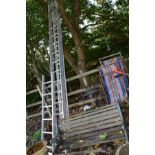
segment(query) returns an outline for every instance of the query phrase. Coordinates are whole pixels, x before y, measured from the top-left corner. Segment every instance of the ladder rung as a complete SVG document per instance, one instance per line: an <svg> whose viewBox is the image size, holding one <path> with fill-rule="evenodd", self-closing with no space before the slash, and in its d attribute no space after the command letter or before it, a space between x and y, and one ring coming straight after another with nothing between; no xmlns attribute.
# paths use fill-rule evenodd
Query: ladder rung
<svg viewBox="0 0 155 155"><path fill-rule="evenodd" d="M61 90L57 90L57 91L54 92L56 93L61 92Z"/></svg>
<svg viewBox="0 0 155 155"><path fill-rule="evenodd" d="M52 62L52 64L57 63L55 62L59 62L59 60L55 60L57 61Z"/></svg>
<svg viewBox="0 0 155 155"><path fill-rule="evenodd" d="M57 116L63 114L61 113L56 113L58 114L54 114Z"/></svg>
<svg viewBox="0 0 155 155"><path fill-rule="evenodd" d="M58 101L60 102L55 102L55 104L62 103L62 101Z"/></svg>
<svg viewBox="0 0 155 155"><path fill-rule="evenodd" d="M56 80L58 81L54 81L54 83L57 83L61 81L62 80Z"/></svg>
<svg viewBox="0 0 155 155"><path fill-rule="evenodd" d="M48 84L52 82L50 81L46 82L44 82L44 84Z"/></svg>
<svg viewBox="0 0 155 155"><path fill-rule="evenodd" d="M55 51L58 51L59 49L58 45L57 44L53 47Z"/></svg>
<svg viewBox="0 0 155 155"><path fill-rule="evenodd" d="M53 52L52 54L54 55L55 54L59 54L59 52Z"/></svg>
<svg viewBox="0 0 155 155"><path fill-rule="evenodd" d="M54 41L56 42L52 45L54 45L54 49L58 49L58 47L59 49L58 44L59 46L58 41Z"/></svg>
<svg viewBox="0 0 155 155"><path fill-rule="evenodd" d="M60 70L57 70L52 73L60 72Z"/></svg>
<svg viewBox="0 0 155 155"><path fill-rule="evenodd" d="M52 46L56 45L57 47L59 45L58 42L56 42L52 44ZM57 57L58 54L59 57L59 53L58 52L54 52L54 53ZM53 54L53 53L52 52L52 54Z"/></svg>
<svg viewBox="0 0 155 155"><path fill-rule="evenodd" d="M53 17L56 15L53 14L57 14L52 12L52 20L51 20L53 24L54 22L55 26L58 21L59 23L58 19L59 20L57 17Z"/></svg>
<svg viewBox="0 0 155 155"><path fill-rule="evenodd" d="M50 28L53 29L57 27L57 25L53 26Z"/></svg>
<svg viewBox="0 0 155 155"><path fill-rule="evenodd" d="M51 95L51 93L46 93L48 94L44 94L44 96Z"/></svg>
<svg viewBox="0 0 155 155"><path fill-rule="evenodd" d="M56 15L57 13L57 11L56 6L54 9L53 7L52 14L54 17L51 19L58 19Z"/></svg>
<svg viewBox="0 0 155 155"><path fill-rule="evenodd" d="M59 44L59 40L56 40L50 45L54 46L58 46Z"/></svg>
<svg viewBox="0 0 155 155"><path fill-rule="evenodd" d="M48 105L44 106L44 108L49 108L53 106L51 105Z"/></svg>
<svg viewBox="0 0 155 155"><path fill-rule="evenodd" d="M58 19L56 16L56 11L58 10L54 9L53 9L51 13L52 15L52 20L50 21L54 21L54 19Z"/></svg>
<svg viewBox="0 0 155 155"><path fill-rule="evenodd" d="M52 105L45 105L47 106L42 106L45 108L52 108ZM62 103L62 101L61 101L57 102L54 103L57 104Z"/></svg>
<svg viewBox="0 0 155 155"><path fill-rule="evenodd" d="M50 37L54 37L58 35L59 35L59 33L56 33Z"/></svg>
<svg viewBox="0 0 155 155"><path fill-rule="evenodd" d="M53 56L57 57L58 60L60 56L59 57L59 53L56 53L54 52ZM54 54L55 54L55 55L54 56Z"/></svg>
<svg viewBox="0 0 155 155"><path fill-rule="evenodd" d="M44 134L52 134L52 132L49 132L43 131Z"/></svg>
<svg viewBox="0 0 155 155"><path fill-rule="evenodd" d="M45 121L52 120L52 118L44 118L43 120Z"/></svg>
<svg viewBox="0 0 155 155"><path fill-rule="evenodd" d="M59 41L57 40L51 45L54 46L58 47L59 43ZM59 52L58 50L57 53Z"/></svg>
<svg viewBox="0 0 155 155"><path fill-rule="evenodd" d="M54 84L62 81L60 80L55 81L53 82ZM48 95L51 94L50 92ZM52 82L51 81L51 83L52 83Z"/></svg>
<svg viewBox="0 0 155 155"><path fill-rule="evenodd" d="M51 26L51 30L56 33L58 33L60 31L60 27L59 26L58 27L56 23L52 28ZM53 32L53 34L54 34L54 33Z"/></svg>
<svg viewBox="0 0 155 155"><path fill-rule="evenodd" d="M50 10L54 11L52 10L55 9L56 9L56 3L52 1L49 6Z"/></svg>
<svg viewBox="0 0 155 155"><path fill-rule="evenodd" d="M42 107L46 108L50 108L51 107L52 109L52 105L47 105L46 107L46 105ZM62 101L58 101L60 102L54 102L54 104L62 103Z"/></svg>

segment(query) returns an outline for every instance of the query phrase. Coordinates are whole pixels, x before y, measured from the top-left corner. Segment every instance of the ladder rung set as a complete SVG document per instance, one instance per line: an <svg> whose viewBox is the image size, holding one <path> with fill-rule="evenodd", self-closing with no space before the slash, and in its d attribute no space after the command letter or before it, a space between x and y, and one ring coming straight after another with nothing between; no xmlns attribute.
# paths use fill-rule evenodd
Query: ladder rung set
<svg viewBox="0 0 155 155"><path fill-rule="evenodd" d="M51 140L58 136L58 124L57 124L59 119L63 119L68 116L68 104L66 86L66 80L64 66L64 60L62 42L62 35L60 23L60 17L55 0L51 0L49 3L48 8L49 28L49 37L50 57L50 69L51 81L45 82L45 78L43 75L42 80L42 140L44 140L44 136L45 134L49 134L53 135ZM45 121L51 121L52 130L51 132L45 131L44 130ZM45 108L49 110L50 107L51 117L47 118L46 119L44 115L45 113ZM51 101L47 104L45 104L45 101L47 97L51 97ZM51 85L51 92L47 91L47 89L50 86L46 87L44 86L48 84ZM47 147L52 148L52 152L54 152L55 148L55 146L51 144L52 145Z"/></svg>

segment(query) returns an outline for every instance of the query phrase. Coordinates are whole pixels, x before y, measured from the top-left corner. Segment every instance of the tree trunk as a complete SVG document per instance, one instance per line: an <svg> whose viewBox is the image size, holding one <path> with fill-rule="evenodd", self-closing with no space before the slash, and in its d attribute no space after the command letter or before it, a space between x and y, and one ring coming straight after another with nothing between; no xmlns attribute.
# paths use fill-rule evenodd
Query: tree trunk
<svg viewBox="0 0 155 155"><path fill-rule="evenodd" d="M62 0L57 0L58 7L63 20L65 25L71 34L75 45L75 48L77 52L78 60L76 65L74 58L71 56L70 51L64 44L64 55L66 60L74 70L77 73L75 74L80 74L86 72L85 55L85 51L83 42L80 36L79 22L80 10L80 3L76 0L73 1L74 5L73 6L73 11L72 9L74 16L75 14L75 21L71 21L67 15L65 11L65 9ZM83 88L90 86L89 85L89 78L87 77L82 77L81 79L80 77L80 82Z"/></svg>

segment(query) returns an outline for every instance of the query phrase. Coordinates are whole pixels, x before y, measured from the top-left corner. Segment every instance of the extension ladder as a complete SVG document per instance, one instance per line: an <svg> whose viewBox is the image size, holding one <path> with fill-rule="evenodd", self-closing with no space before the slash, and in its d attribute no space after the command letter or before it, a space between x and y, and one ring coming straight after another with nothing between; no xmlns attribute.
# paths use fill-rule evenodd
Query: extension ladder
<svg viewBox="0 0 155 155"><path fill-rule="evenodd" d="M62 35L60 23L60 14L59 16L57 5L55 0L51 0L49 3L48 8L49 28L49 37L50 57L50 67L51 81L45 82L45 79L43 75L42 80L42 140L45 140L45 136L46 134L50 134L51 136L51 140L55 138L59 135L58 127L58 123L57 125L59 119L61 120L69 116L68 107L67 93L66 86L66 82L64 62L63 50L62 39ZM46 121L51 121L52 131L48 132L44 130ZM51 113L51 117L45 117L45 108L49 109ZM52 149L52 152L54 152L56 148L55 144L49 144L53 146L47 146ZM46 100L46 96L51 96L51 100L48 105L45 100ZM51 88L50 90L48 89Z"/></svg>

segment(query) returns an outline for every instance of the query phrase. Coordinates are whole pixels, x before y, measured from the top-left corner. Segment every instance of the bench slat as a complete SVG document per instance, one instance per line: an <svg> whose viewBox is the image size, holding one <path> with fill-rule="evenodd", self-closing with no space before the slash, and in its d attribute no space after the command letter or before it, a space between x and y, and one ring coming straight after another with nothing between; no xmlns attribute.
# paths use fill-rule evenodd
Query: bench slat
<svg viewBox="0 0 155 155"><path fill-rule="evenodd" d="M73 130L72 131L72 132L67 135L66 133L65 137L67 137L76 136L77 134L77 136L81 134L85 134L91 132L93 132L97 130L103 130L107 128L110 128L115 127L121 125L121 121L119 121L114 123L103 125L105 126L99 126L96 128L94 127L82 130L77 131Z"/></svg>
<svg viewBox="0 0 155 155"><path fill-rule="evenodd" d="M107 119L103 121L101 119L100 123L97 119L96 122L91 122L93 123L87 122L89 123L82 126L75 126L77 127L72 126L72 128L69 128L67 132L68 134L74 132L74 133L82 130L94 128L94 130L98 130L99 128L102 129L100 128L105 128L106 125L111 123L120 122L121 122L121 121L120 117L116 117L113 115L115 117ZM110 117L112 117L111 115Z"/></svg>
<svg viewBox="0 0 155 155"><path fill-rule="evenodd" d="M102 144L117 140L121 139L125 139L125 138L124 134L120 135L116 134L118 135L113 135L112 137L105 139L107 140L102 141L98 138L94 138L94 137L91 139L87 140L83 143L78 142L72 143L67 145L67 144L63 146L64 148L69 146L71 150L72 149L79 148L91 146L91 145Z"/></svg>
<svg viewBox="0 0 155 155"><path fill-rule="evenodd" d="M94 109L84 112L81 113L73 116L71 116L68 118L64 120L70 120L70 121L81 118L82 117L86 117L88 114L88 116L91 115L98 113L100 110L104 112L110 110L110 108L113 108L111 107L116 108L117 108L116 105L117 104L113 104L109 105L106 105L106 106Z"/></svg>
<svg viewBox="0 0 155 155"><path fill-rule="evenodd" d="M111 128L108 130L96 130L96 131L83 134L77 135L70 137L67 138L67 141L76 140L83 140L84 138L84 140L91 137L95 136L99 136L101 132L102 133L105 133L109 136L117 134L121 134L124 133L123 128L122 130L121 126L117 127ZM119 132L122 131L122 133Z"/></svg>
<svg viewBox="0 0 155 155"><path fill-rule="evenodd" d="M63 125L59 125L62 126L70 126L77 123L81 122L81 123L85 121L90 121L88 120L94 119L99 117L103 117L107 115L113 114L114 113L118 113L118 110L116 109L111 109L111 110L104 112L100 111L97 113L93 115L92 114L88 115L85 117L80 118L72 121L68 120L69 121L66 120Z"/></svg>

